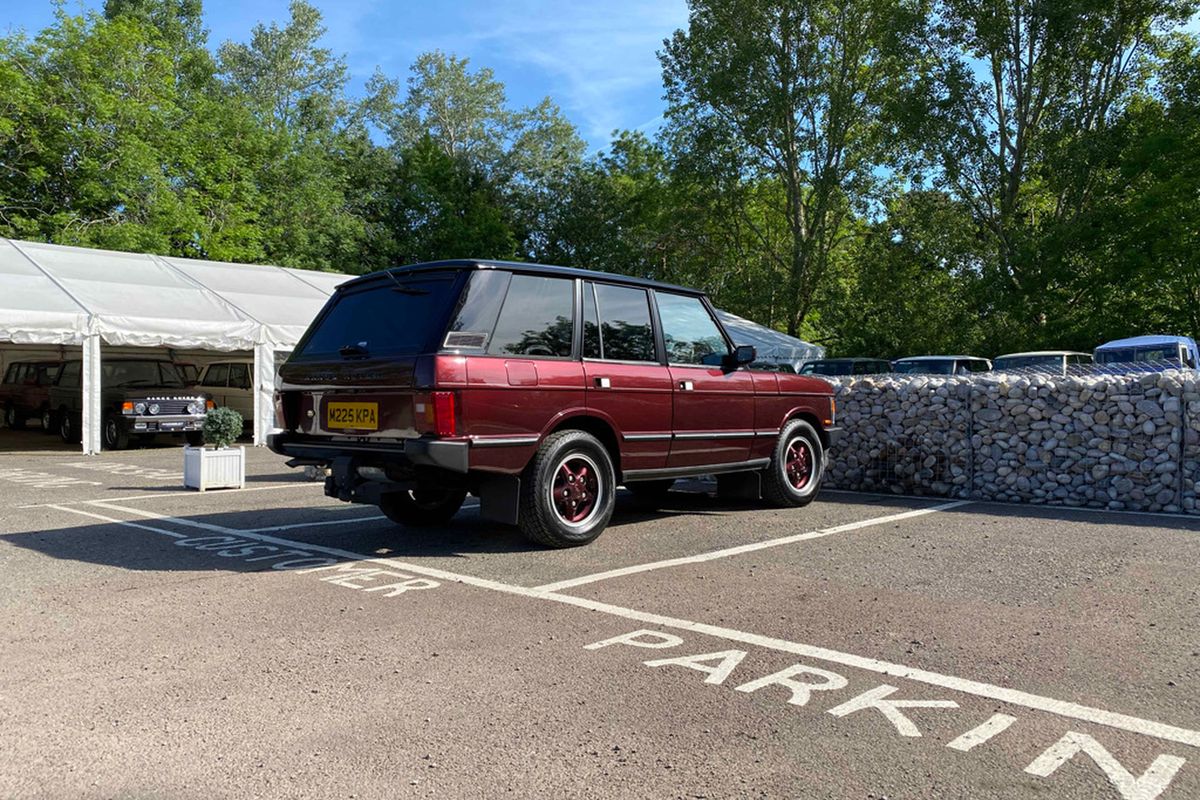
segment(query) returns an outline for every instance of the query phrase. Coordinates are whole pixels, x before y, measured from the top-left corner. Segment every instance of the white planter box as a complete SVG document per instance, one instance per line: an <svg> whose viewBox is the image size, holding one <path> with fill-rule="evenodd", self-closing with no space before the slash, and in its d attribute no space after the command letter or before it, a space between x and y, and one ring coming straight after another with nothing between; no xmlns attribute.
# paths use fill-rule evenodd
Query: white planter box
<svg viewBox="0 0 1200 800"><path fill-rule="evenodd" d="M218 449L185 446L183 450L184 454L184 486L202 491L223 488L245 488L245 447L237 447Z"/></svg>

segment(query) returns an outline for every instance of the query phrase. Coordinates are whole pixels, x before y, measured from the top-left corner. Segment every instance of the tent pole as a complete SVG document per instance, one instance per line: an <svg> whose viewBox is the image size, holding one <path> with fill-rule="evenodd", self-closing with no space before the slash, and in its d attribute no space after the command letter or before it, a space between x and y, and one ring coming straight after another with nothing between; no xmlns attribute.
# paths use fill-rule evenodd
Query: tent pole
<svg viewBox="0 0 1200 800"><path fill-rule="evenodd" d="M269 343L258 343L254 349L254 405L253 442L254 446L265 446L267 435L274 426L275 355L274 346Z"/></svg>
<svg viewBox="0 0 1200 800"><path fill-rule="evenodd" d="M82 451L84 455L95 455L101 451L101 369L100 335L96 333L85 335L82 350L82 420L81 431Z"/></svg>

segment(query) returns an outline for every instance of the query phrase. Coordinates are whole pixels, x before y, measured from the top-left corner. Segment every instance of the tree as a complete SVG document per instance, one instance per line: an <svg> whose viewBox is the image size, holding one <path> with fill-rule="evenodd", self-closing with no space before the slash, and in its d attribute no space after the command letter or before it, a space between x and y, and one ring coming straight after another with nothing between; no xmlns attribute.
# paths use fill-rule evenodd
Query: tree
<svg viewBox="0 0 1200 800"><path fill-rule="evenodd" d="M788 233L782 242L758 225L752 214L740 213L739 223L758 239L758 248L773 261L784 280L785 325L793 335L802 327L838 250L845 244L845 224L854 205L864 203L877 181L876 171L888 161L883 141L889 97L905 72L905 47L914 9L900 2L852 0L845 2L762 0L692 0L688 31L677 31L660 52L669 105L667 116L676 143L693 153L692 160L719 172L714 183L740 190L776 181L780 190L772 202Z"/></svg>
<svg viewBox="0 0 1200 800"><path fill-rule="evenodd" d="M937 182L968 203L975 221L988 236L995 251L989 267L1015 293L1035 299L1026 319L1039 318L1036 299L1052 279L1040 273L1039 230L1084 212L1094 196L1096 149L1109 125L1144 91L1157 63L1164 29L1187 18L1195 8L1191 0L1013 0L982 4L965 0L944 0L926 39L930 43L926 89L925 145L939 174Z"/></svg>

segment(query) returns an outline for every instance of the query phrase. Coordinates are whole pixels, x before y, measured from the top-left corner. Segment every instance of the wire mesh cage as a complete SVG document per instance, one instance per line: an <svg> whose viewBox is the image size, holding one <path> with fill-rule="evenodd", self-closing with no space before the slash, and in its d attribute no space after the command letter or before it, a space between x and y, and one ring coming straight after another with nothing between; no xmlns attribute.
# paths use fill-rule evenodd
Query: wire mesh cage
<svg viewBox="0 0 1200 800"><path fill-rule="evenodd" d="M1147 511L1196 512L1200 474L1200 373L1170 365L1142 363L1134 365L1086 365L1059 375L1036 369L957 376L872 375L829 379L836 387L840 425L847 431L832 455L828 476L831 486L856 490Z"/></svg>

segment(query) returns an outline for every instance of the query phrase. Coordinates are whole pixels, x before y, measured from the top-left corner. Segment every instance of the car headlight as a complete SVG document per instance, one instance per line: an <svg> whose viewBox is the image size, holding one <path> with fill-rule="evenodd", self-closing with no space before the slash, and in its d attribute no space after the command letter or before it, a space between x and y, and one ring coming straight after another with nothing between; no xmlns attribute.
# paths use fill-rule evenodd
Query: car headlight
<svg viewBox="0 0 1200 800"><path fill-rule="evenodd" d="M141 415L145 414L147 407L144 402L140 402L135 404L134 409L135 414Z"/></svg>
<svg viewBox="0 0 1200 800"><path fill-rule="evenodd" d="M204 406L202 401L193 401L187 405L188 414L195 415L201 414L204 410Z"/></svg>
<svg viewBox="0 0 1200 800"><path fill-rule="evenodd" d="M159 413L161 409L159 403L153 403L149 405L148 410L149 415L155 415Z"/></svg>

